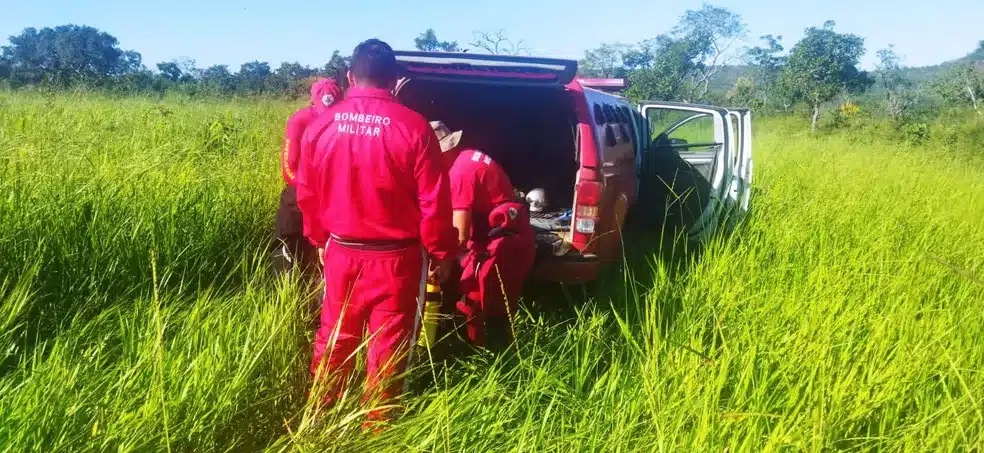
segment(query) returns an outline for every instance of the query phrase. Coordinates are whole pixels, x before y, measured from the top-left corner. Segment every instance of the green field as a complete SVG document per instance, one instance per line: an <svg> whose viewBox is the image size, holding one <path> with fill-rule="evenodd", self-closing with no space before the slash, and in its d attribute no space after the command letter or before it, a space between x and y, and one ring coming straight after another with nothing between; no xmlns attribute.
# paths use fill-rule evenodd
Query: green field
<svg viewBox="0 0 984 453"><path fill-rule="evenodd" d="M501 357L479 355L449 366L421 364L406 416L381 435L363 434L354 400L326 413L307 403L313 288L268 276L265 267L280 186L277 158L284 120L296 105L263 101L115 100L62 94L54 99L0 93L0 451L474 451L827 451L831 450L980 451L984 446L984 167L979 148L984 122L967 118L933 128L934 138L918 146L888 140L880 128L812 137L800 119L763 119L756 124L754 209L748 223L683 261L664 260L642 231L635 233L625 269L610 271L590 302L571 304L557 288L526 299L519 319L519 352Z"/></svg>

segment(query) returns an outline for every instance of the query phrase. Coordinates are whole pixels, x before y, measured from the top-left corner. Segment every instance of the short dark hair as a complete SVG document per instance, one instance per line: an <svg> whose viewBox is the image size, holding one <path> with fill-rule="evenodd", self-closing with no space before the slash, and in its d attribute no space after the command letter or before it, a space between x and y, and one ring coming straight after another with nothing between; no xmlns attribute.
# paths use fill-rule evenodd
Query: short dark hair
<svg viewBox="0 0 984 453"><path fill-rule="evenodd" d="M377 88L389 88L396 83L398 76L398 70L395 55L390 45L378 39L373 38L365 41L356 46L353 52L351 64L351 71L356 81L361 84L370 85Z"/></svg>

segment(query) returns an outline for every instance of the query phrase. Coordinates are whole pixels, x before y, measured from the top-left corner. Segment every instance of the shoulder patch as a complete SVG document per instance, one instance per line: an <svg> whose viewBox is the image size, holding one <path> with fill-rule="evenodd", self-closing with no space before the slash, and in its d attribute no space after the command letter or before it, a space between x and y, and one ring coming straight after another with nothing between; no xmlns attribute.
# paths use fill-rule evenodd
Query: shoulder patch
<svg viewBox="0 0 984 453"><path fill-rule="evenodd" d="M486 155L479 151L475 151L470 159L474 162L480 162L486 165L490 165L492 161L490 156Z"/></svg>

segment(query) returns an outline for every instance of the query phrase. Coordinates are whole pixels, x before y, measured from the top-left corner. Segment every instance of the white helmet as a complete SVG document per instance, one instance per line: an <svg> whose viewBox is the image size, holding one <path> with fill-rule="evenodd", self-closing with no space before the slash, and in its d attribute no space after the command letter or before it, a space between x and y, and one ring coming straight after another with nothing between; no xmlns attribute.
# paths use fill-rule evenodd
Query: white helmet
<svg viewBox="0 0 984 453"><path fill-rule="evenodd" d="M537 188L532 190L526 195L526 199L530 207L530 212L544 212L547 208L547 201L544 189Z"/></svg>

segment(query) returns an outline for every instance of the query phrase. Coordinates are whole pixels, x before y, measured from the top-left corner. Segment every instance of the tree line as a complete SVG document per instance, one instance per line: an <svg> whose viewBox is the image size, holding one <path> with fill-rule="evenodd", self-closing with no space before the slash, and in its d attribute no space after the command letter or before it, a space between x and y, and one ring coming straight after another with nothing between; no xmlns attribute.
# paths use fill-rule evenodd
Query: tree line
<svg viewBox="0 0 984 453"><path fill-rule="evenodd" d="M268 62L256 61L243 63L235 73L226 65L214 65L204 68L197 67L193 59L180 59L158 63L151 69L145 65L139 52L120 48L117 38L108 33L89 26L63 25L44 29L28 28L9 38L9 45L3 47L0 56L0 79L13 88L32 87L59 89L80 86L105 89L123 94L178 92L189 94L234 95L272 94L290 96L300 96L307 92L313 79L320 77L340 78L348 60L336 50L322 67L310 67L294 62L284 62L274 69Z"/></svg>
<svg viewBox="0 0 984 453"><path fill-rule="evenodd" d="M859 97L875 90L882 98L877 101L885 113L898 123L905 123L931 97L945 105L960 107L969 106L981 113L981 99L984 94L984 41L980 42L977 50L961 61L950 64L941 73L925 83L918 85L911 80L901 58L892 46L877 51L878 65L873 72L861 70L859 64L866 51L863 38L853 34L837 32L833 21L806 29L803 37L787 51L780 36L763 35L758 46L738 48L738 43L746 39L747 29L739 15L727 9L704 4L700 9L686 11L669 32L633 45L607 43L586 52L579 65L582 76L625 78L629 80L628 97L639 99L672 100L750 107L760 111L788 112L794 109L805 109L811 117L814 131L820 118L821 106L833 102L852 103ZM739 73L732 85L710 89L712 83L725 71Z"/></svg>
<svg viewBox="0 0 984 453"><path fill-rule="evenodd" d="M929 94L949 105L972 107L980 112L984 89L984 48L984 40L969 60L950 65L930 82L918 85L908 78L901 59L892 47L878 51L879 63L874 72L861 70L858 63L866 51L863 37L838 31L832 21L806 29L804 36L787 51L780 36L762 35L760 46L740 47L747 36L747 28L738 14L728 9L705 4L702 8L686 11L670 31L635 44L605 43L586 52L578 67L582 76L628 79L629 87L625 94L631 98L748 106L758 110L786 111L802 109L811 115L815 128L823 105L877 91L887 114L901 121L912 113ZM312 80L320 76L342 80L349 59L336 50L322 67L313 67L286 61L275 68L263 61L244 62L235 73L226 64L199 68L192 59L181 59L145 66L139 51L121 49L115 36L89 26L65 25L42 29L28 28L11 38L0 54L0 82L13 88L40 87L51 89L84 86L124 94L178 92L191 95L267 95L304 97ZM522 41L511 40L503 31L475 31L472 40L464 45L439 39L434 29L425 30L413 41L417 49L426 51L461 52L522 55L531 53ZM726 86L719 84L726 74L739 74Z"/></svg>
<svg viewBox="0 0 984 453"><path fill-rule="evenodd" d="M145 65L139 51L121 49L117 38L108 33L89 26L63 25L52 28L26 28L19 34L11 37L0 53L0 82L14 88L34 87L49 89L61 89L79 86L104 89L122 94L177 92L192 95L272 95L292 97L303 97L314 79L321 77L333 78L344 84L344 78L349 58L336 50L322 67L311 67L295 62L284 62L275 68L267 61L244 62L235 73L228 65L214 65L200 69L194 60L183 58L157 63L151 68ZM476 31L470 49L455 42L438 40L432 28L420 34L414 42L419 50L456 52L472 50L485 53L527 54L528 50L522 42L509 39L502 30L492 32Z"/></svg>

